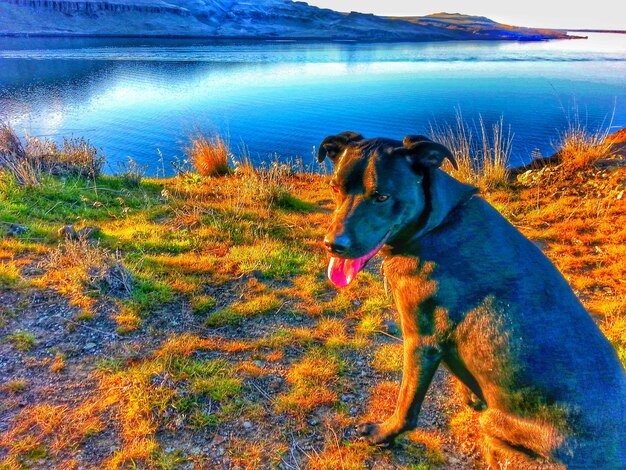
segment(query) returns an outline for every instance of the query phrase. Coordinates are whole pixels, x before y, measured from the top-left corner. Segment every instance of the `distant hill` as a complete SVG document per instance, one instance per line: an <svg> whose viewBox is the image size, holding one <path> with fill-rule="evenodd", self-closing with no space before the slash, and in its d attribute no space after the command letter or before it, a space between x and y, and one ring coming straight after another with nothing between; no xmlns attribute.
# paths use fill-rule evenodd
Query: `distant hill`
<svg viewBox="0 0 626 470"><path fill-rule="evenodd" d="M390 19L408 21L420 26L441 28L451 31L470 34L476 39L495 39L504 40L508 39L517 40L542 40L547 36L557 33L553 30L522 27L508 25L496 22L488 18L480 16L465 15L458 13L438 13L419 17L391 17Z"/></svg>
<svg viewBox="0 0 626 470"><path fill-rule="evenodd" d="M568 37L565 32L522 28L513 28L495 23L486 18L444 14L410 18L389 18L353 12L346 14L311 6L306 3L287 0L257 0L253 1L235 0L0 0L0 35L118 36L161 37L167 36L186 37L345 40L400 41L432 41L478 39L542 40Z"/></svg>

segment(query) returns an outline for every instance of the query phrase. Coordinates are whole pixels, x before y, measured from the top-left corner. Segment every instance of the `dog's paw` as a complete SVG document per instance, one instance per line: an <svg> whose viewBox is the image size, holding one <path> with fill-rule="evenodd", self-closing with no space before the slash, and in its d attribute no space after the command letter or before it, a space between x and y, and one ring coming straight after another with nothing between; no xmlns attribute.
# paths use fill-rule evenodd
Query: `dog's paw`
<svg viewBox="0 0 626 470"><path fill-rule="evenodd" d="M385 432L381 424L383 423L373 423L369 422L367 423L363 423L357 426L357 435L361 438L374 445L389 446L393 445L394 438L398 435L395 433Z"/></svg>

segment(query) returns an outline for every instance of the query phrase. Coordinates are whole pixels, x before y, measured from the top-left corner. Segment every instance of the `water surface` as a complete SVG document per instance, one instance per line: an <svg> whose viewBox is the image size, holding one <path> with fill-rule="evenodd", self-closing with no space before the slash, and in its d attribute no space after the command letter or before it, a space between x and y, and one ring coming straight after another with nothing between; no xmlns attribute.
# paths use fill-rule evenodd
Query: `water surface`
<svg viewBox="0 0 626 470"><path fill-rule="evenodd" d="M327 135L353 129L367 136L399 137L413 133L427 133L431 122L453 121L457 108L470 120L481 114L489 124L502 116L515 134L513 165L528 161L532 152L551 155L553 143L576 109L581 121L592 128L611 122L615 128L626 126L626 34L590 34L590 39L546 42L464 42L383 44L126 39L0 38L0 116L23 133L57 139L71 134L86 137L104 150L112 173L129 156L149 166L153 175L162 167L158 155L163 155L167 172L172 171L167 162L180 155L184 137L199 131L227 134L234 148L245 145L254 161L300 156L312 163L312 150Z"/></svg>

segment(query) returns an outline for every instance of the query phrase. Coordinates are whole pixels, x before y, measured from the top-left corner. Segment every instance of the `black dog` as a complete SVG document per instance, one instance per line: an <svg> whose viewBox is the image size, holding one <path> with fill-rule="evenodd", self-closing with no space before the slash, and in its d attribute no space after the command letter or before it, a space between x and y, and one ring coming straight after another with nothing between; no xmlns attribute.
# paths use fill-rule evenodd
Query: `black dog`
<svg viewBox="0 0 626 470"><path fill-rule="evenodd" d="M477 190L459 182L438 169L445 158L454 159L445 147L420 136L407 136L403 142L387 139L365 139L357 133L348 132L325 139L320 148L318 160L331 159L336 167L331 183L337 203L334 219L324 242L331 255L328 277L340 287L349 284L367 262L381 249L385 257L384 273L391 286L400 316L404 343L404 363L401 389L395 414L383 423L363 423L359 428L360 434L374 444L389 443L399 434L415 428L422 401L433 376L441 361L475 396L484 408L480 420L490 464L495 468L505 464L515 469L551 464L583 469L626 469L626 376L615 352L558 271L539 250L484 200L476 196Z"/></svg>

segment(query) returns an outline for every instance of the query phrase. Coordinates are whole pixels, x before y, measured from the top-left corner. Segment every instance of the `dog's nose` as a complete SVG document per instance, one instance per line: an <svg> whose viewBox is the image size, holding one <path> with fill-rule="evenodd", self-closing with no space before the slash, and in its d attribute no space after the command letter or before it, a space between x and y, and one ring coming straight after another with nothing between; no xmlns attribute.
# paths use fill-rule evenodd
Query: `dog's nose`
<svg viewBox="0 0 626 470"><path fill-rule="evenodd" d="M340 255L346 252L350 247L350 239L344 235L338 236L327 236L324 241L325 247L330 253Z"/></svg>

